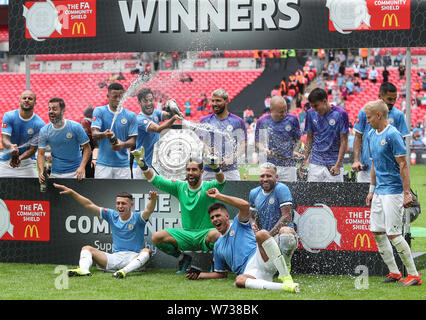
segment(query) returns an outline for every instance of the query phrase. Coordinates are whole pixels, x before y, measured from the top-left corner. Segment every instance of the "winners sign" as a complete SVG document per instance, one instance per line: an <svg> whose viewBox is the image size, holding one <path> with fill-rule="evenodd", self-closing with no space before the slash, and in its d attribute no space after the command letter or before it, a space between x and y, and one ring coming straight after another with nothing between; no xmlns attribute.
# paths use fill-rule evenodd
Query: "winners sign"
<svg viewBox="0 0 426 320"><path fill-rule="evenodd" d="M426 45L424 34L424 16L426 1L422 0L68 0L45 0L35 1L15 0L8 6L10 42L10 54L74 53L95 52L132 52L222 50L275 49L289 49L381 47L422 47Z"/></svg>

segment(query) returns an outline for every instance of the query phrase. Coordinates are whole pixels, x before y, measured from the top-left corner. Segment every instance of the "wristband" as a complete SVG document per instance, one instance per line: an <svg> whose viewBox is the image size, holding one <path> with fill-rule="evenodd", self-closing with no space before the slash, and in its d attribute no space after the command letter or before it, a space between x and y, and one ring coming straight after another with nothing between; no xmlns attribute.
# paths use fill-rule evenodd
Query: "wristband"
<svg viewBox="0 0 426 320"><path fill-rule="evenodd" d="M145 163L144 162L144 166L140 167L143 172L147 172L149 169L148 165Z"/></svg>
<svg viewBox="0 0 426 320"><path fill-rule="evenodd" d="M375 189L375 185L371 185L370 183L369 192L370 193L374 193Z"/></svg>

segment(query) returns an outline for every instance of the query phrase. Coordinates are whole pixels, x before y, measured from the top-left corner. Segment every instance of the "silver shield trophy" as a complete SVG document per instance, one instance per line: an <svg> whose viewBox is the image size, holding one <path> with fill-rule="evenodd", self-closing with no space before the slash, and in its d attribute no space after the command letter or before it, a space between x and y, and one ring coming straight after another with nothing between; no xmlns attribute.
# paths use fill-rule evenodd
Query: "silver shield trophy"
<svg viewBox="0 0 426 320"><path fill-rule="evenodd" d="M170 129L163 135L155 145L154 149L152 165L159 173L161 175L169 179L184 180L186 176L186 165L191 158L200 161L203 157L203 144L195 132L189 129Z"/></svg>

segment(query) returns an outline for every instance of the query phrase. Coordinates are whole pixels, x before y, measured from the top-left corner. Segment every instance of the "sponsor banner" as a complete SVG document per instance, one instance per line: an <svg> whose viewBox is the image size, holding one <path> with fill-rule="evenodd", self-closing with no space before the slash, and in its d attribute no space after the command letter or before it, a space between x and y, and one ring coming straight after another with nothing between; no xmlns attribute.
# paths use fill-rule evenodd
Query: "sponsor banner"
<svg viewBox="0 0 426 320"><path fill-rule="evenodd" d="M426 40L423 36L425 4L424 0L248 0L217 1L195 0L91 0L81 1L47 0L35 1L15 0L8 7L9 20L10 54L17 54L108 52L129 52L225 50L266 49L290 49L384 47L422 47L426 45ZM358 30L365 30L369 32L353 32Z"/></svg>
<svg viewBox="0 0 426 320"><path fill-rule="evenodd" d="M297 207L295 215L295 221L298 227L298 232L300 239L299 248L312 252L318 252L318 249L325 250L368 251L378 251L377 247L372 235L372 233L369 229L370 223L370 208L362 207L333 207L322 204L315 206L301 206Z"/></svg>
<svg viewBox="0 0 426 320"><path fill-rule="evenodd" d="M357 31L362 30L366 31L381 30L409 30L411 27L411 0L354 0L350 1L334 0L327 0L327 6L329 9L329 31L337 31L344 34L350 33L352 31Z"/></svg>
<svg viewBox="0 0 426 320"><path fill-rule="evenodd" d="M57 189L52 186L53 181L68 186L91 200L99 206L114 209L116 194L123 191L131 193L134 199L133 212L143 211L148 202L149 191L154 190L159 191L159 198L154 212L147 223L145 231L145 247L150 248L153 254L149 267L177 269L177 259L165 254L152 244L151 238L156 231L172 228L181 228L180 206L176 198L158 190L145 180L135 180L85 179L81 182L74 179L50 179L46 192L41 193L38 178L1 178L0 183L0 196L4 202L0 201L0 261L9 262L44 263L73 265L78 263L81 248L86 245L111 253L113 249L111 229L107 221L84 209L69 195L60 195ZM366 265L371 275L388 273L387 267L382 261L368 227L369 208L363 206L369 185L357 183L308 183L298 182L287 184L292 194L295 205L294 218L302 244L296 252L291 268L298 272L353 273L357 265ZM255 181L228 181L223 191L227 195L248 199L250 190L260 185ZM231 219L235 219L238 211L235 207L227 206ZM32 256L25 254L31 249Z"/></svg>
<svg viewBox="0 0 426 320"><path fill-rule="evenodd" d="M25 18L25 38L39 41L43 41L48 38L71 38L96 37L96 0L88 0L84 1L76 0L66 0L68 1L25 2L25 7L22 12Z"/></svg>
<svg viewBox="0 0 426 320"><path fill-rule="evenodd" d="M0 229L6 225L8 225L8 232L4 233L0 240L25 241L50 241L50 201L36 201L14 200L4 200L4 205L1 209L3 218L5 216L7 218L2 220L2 225Z"/></svg>

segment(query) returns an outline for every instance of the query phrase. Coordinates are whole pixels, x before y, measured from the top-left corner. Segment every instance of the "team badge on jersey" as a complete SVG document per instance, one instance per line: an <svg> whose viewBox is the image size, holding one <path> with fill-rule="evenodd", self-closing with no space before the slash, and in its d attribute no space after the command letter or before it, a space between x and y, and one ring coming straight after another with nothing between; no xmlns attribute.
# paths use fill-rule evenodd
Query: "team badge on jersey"
<svg viewBox="0 0 426 320"><path fill-rule="evenodd" d="M73 135L72 134L71 132L67 132L66 134L66 138L71 139Z"/></svg>
<svg viewBox="0 0 426 320"><path fill-rule="evenodd" d="M382 139L381 141L381 145L384 146L385 146L386 142L386 139Z"/></svg>
<svg viewBox="0 0 426 320"><path fill-rule="evenodd" d="M235 230L231 230L229 234L231 237L235 235Z"/></svg>
<svg viewBox="0 0 426 320"><path fill-rule="evenodd" d="M275 201L274 198L270 198L269 200L269 204L272 204L270 205L274 204Z"/></svg>
<svg viewBox="0 0 426 320"><path fill-rule="evenodd" d="M159 122L159 118L156 116L155 115L154 120L155 122Z"/></svg>
<svg viewBox="0 0 426 320"><path fill-rule="evenodd" d="M393 124L394 123L394 119L392 118L388 118L388 122L391 124Z"/></svg>
<svg viewBox="0 0 426 320"><path fill-rule="evenodd" d="M34 134L34 129L30 128L27 130L27 134L30 135Z"/></svg>
<svg viewBox="0 0 426 320"><path fill-rule="evenodd" d="M330 125L333 126L334 126L336 122L335 121L334 119L330 119L329 122Z"/></svg>
<svg viewBox="0 0 426 320"><path fill-rule="evenodd" d="M288 132L290 132L292 127L291 126L290 124L289 124L285 126L285 130Z"/></svg>
<svg viewBox="0 0 426 320"><path fill-rule="evenodd" d="M131 230L133 230L134 229L134 225L130 223L128 225L128 229Z"/></svg>
<svg viewBox="0 0 426 320"><path fill-rule="evenodd" d="M233 126L232 125L228 125L226 129L228 130L226 131L232 131L233 130Z"/></svg>
<svg viewBox="0 0 426 320"><path fill-rule="evenodd" d="M121 124L126 125L127 123L127 119L126 118L122 118L121 120Z"/></svg>

